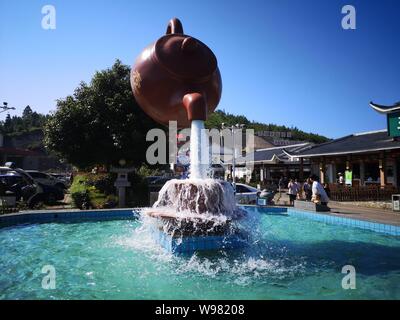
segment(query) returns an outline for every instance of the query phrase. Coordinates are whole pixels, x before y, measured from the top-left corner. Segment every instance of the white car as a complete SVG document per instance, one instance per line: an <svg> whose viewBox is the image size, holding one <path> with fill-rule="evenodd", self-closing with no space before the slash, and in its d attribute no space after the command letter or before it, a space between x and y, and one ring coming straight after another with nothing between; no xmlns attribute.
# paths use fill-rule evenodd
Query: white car
<svg viewBox="0 0 400 320"><path fill-rule="evenodd" d="M67 188L66 183L62 180L55 177L49 174L41 172L34 170L25 170L34 180L39 182L45 185L56 187L60 189L65 189Z"/></svg>
<svg viewBox="0 0 400 320"><path fill-rule="evenodd" d="M257 200L257 196L259 195L260 191L256 188L245 184L237 183L236 184L236 195L235 193L236 202L240 204L256 204Z"/></svg>

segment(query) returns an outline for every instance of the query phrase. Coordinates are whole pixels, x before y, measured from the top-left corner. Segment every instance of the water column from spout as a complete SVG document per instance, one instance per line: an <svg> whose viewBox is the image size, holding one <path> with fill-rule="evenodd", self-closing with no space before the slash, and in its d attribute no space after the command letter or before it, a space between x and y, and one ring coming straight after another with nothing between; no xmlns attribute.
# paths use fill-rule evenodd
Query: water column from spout
<svg viewBox="0 0 400 320"><path fill-rule="evenodd" d="M203 120L192 120L191 125L190 151L190 179L206 179L207 177L209 166L209 154L208 137L205 129Z"/></svg>
<svg viewBox="0 0 400 320"><path fill-rule="evenodd" d="M199 93L189 93L184 96L183 100L183 104L187 112L188 120L191 121L190 155L190 179L206 179L207 177L209 166L209 149L208 136L205 129L204 123L207 117L207 105L203 95Z"/></svg>

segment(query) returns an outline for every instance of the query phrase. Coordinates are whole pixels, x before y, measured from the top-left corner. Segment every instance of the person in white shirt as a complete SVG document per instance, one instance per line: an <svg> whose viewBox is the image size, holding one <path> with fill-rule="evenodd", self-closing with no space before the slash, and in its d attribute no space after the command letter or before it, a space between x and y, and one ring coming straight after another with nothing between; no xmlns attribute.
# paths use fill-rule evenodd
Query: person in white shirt
<svg viewBox="0 0 400 320"><path fill-rule="evenodd" d="M319 183L318 178L316 175L312 175L310 178L312 182L312 201L314 202L318 202L320 201L322 205L327 205L327 204L329 201L329 199L322 185Z"/></svg>

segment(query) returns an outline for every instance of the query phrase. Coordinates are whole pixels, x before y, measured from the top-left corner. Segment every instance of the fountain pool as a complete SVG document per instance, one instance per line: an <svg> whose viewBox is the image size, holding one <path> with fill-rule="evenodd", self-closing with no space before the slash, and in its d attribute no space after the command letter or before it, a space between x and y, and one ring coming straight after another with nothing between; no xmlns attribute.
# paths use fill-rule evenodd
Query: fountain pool
<svg viewBox="0 0 400 320"><path fill-rule="evenodd" d="M400 299L400 237L375 232L351 227L311 220L299 215L287 215L273 212L269 209L246 209L252 218L250 227L252 231L251 245L233 250L202 251L194 254L180 255L172 254L161 248L154 240L141 219L99 221L29 224L0 228L0 299L7 299ZM345 275L341 273L342 266L352 264L357 270L357 290L343 290L340 283ZM44 276L40 269L45 265L53 265L56 271L56 290L42 290L41 283Z"/></svg>

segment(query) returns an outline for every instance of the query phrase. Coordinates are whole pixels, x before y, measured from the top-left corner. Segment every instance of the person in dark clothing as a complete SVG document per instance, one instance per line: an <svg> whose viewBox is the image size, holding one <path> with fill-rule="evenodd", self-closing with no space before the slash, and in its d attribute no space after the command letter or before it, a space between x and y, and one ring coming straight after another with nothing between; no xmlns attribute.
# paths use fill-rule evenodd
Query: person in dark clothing
<svg viewBox="0 0 400 320"><path fill-rule="evenodd" d="M306 199L306 201L311 201L312 197L312 183L310 178L308 178L305 182L303 186L303 191L305 195Z"/></svg>
<svg viewBox="0 0 400 320"><path fill-rule="evenodd" d="M323 187L328 197L330 198L330 191L329 184L325 183L324 183Z"/></svg>

